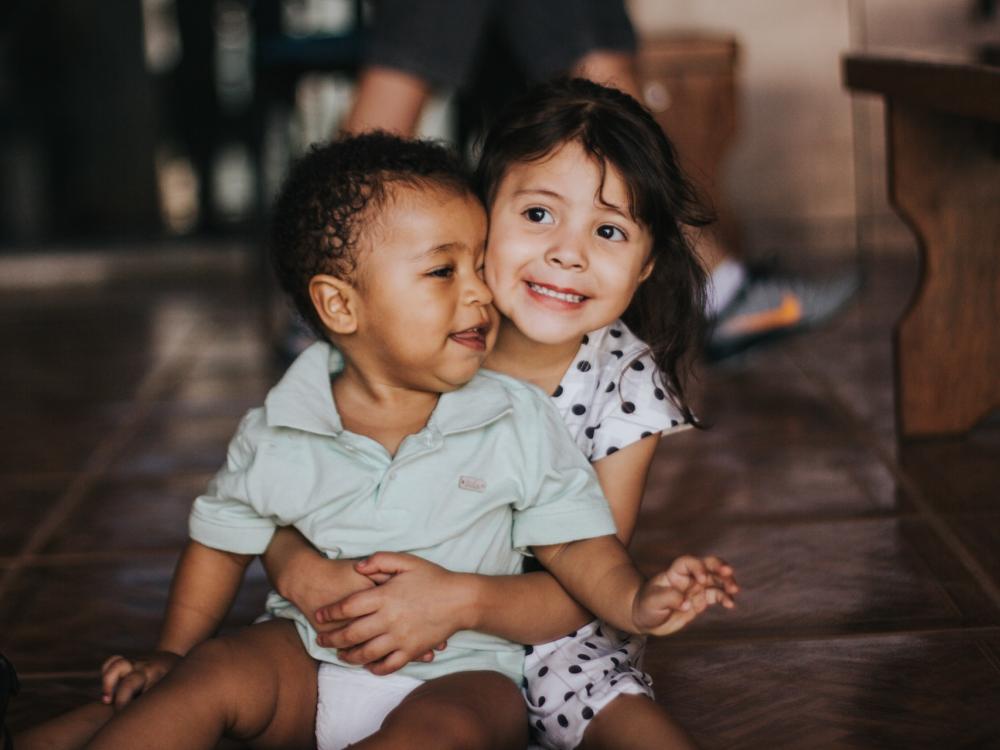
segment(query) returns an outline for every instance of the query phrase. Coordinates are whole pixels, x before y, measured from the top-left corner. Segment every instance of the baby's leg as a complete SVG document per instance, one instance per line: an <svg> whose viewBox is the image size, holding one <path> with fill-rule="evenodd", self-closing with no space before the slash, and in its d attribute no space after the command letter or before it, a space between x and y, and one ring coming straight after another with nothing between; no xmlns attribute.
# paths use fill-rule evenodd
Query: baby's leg
<svg viewBox="0 0 1000 750"><path fill-rule="evenodd" d="M579 750L694 750L697 746L687 733L666 714L665 710L645 695L625 694L617 697L594 717L585 731Z"/></svg>
<svg viewBox="0 0 1000 750"><path fill-rule="evenodd" d="M235 634L207 641L195 649L151 690L131 703L101 730L88 747L93 748L143 747L152 750L160 748L212 749L223 735L249 743L256 747L313 748L317 693L316 682L317 665L304 649L293 621L276 620L243 629Z"/></svg>
<svg viewBox="0 0 1000 750"><path fill-rule="evenodd" d="M114 715L114 709L106 704L95 702L79 707L20 733L14 739L14 744L17 750L80 750Z"/></svg>
<svg viewBox="0 0 1000 750"><path fill-rule="evenodd" d="M478 750L524 749L527 743L527 719L522 693L511 680L496 672L481 671L456 673L429 681L409 694L385 719L379 732L352 747L357 750L419 748Z"/></svg>

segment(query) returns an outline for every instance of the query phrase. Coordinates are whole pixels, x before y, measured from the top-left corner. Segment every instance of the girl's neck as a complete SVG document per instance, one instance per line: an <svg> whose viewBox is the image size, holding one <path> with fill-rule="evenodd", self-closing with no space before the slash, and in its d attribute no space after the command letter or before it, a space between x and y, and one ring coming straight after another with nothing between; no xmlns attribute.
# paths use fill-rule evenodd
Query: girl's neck
<svg viewBox="0 0 1000 750"><path fill-rule="evenodd" d="M525 337L508 319L503 319L500 325L496 345L483 366L529 382L541 388L548 393L552 392L560 382L579 350L580 341L574 340L558 344L543 344Z"/></svg>

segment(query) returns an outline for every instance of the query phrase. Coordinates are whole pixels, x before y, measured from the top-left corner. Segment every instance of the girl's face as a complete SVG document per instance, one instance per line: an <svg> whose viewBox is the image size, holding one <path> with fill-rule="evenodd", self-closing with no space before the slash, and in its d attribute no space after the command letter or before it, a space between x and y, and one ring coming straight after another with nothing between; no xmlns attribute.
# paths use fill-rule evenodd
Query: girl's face
<svg viewBox="0 0 1000 750"><path fill-rule="evenodd" d="M564 144L542 160L512 165L500 183L490 214L486 275L497 308L529 339L548 345L572 342L622 316L639 285L652 271L650 231L629 216L627 187L618 171L608 164L602 185L599 164L575 141Z"/></svg>

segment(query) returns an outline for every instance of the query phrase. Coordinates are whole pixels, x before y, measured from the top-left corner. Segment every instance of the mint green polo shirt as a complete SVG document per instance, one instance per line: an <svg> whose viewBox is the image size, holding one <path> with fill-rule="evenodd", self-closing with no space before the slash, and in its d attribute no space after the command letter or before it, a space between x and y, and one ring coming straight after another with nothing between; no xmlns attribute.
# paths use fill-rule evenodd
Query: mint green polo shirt
<svg viewBox="0 0 1000 750"><path fill-rule="evenodd" d="M412 553L453 571L493 575L518 574L527 548L616 533L613 519L591 466L574 443L549 397L533 386L495 372L481 371L463 389L443 394L424 429L404 439L394 457L373 439L343 430L330 388L331 374L339 371L340 357L327 343L316 343L303 353L266 397L265 406L247 413L229 447L226 463L194 505L189 520L191 538L207 546L236 553L261 554L278 526L294 526L321 551L333 558L361 558L380 550ZM521 682L523 647L490 635L464 630L454 635L432 663L410 663L399 672L423 680L458 671L489 669L499 671ZM273 592L267 604L271 614L295 619L307 650L317 659L341 664L334 651L316 645L314 629L295 607Z"/></svg>

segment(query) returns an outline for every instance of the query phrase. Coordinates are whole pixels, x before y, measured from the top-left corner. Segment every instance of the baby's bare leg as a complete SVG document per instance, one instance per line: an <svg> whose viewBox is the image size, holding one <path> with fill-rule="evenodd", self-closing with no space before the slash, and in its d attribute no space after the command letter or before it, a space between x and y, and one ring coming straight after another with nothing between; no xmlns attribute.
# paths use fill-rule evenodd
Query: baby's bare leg
<svg viewBox="0 0 1000 750"><path fill-rule="evenodd" d="M101 730L87 747L99 749L109 748L142 747L150 750L178 748L211 750L222 736L234 738L260 748L313 748L317 694L317 665L304 649L294 624L287 620L277 620L246 628L235 634L211 640L198 646L151 690L131 703Z"/></svg>
<svg viewBox="0 0 1000 750"><path fill-rule="evenodd" d="M644 695L625 694L616 698L597 714L590 723L579 746L580 750L695 750L696 746L692 738L675 722L671 719L663 708Z"/></svg>
<svg viewBox="0 0 1000 750"><path fill-rule="evenodd" d="M527 744L527 717L522 693L511 680L496 672L481 671L458 673L431 680L412 692L386 717L379 732L352 746L357 750L417 748L503 750L524 749Z"/></svg>
<svg viewBox="0 0 1000 750"><path fill-rule="evenodd" d="M115 715L112 707L98 702L94 702L72 710L22 732L14 737L14 744L17 750L79 750Z"/></svg>

